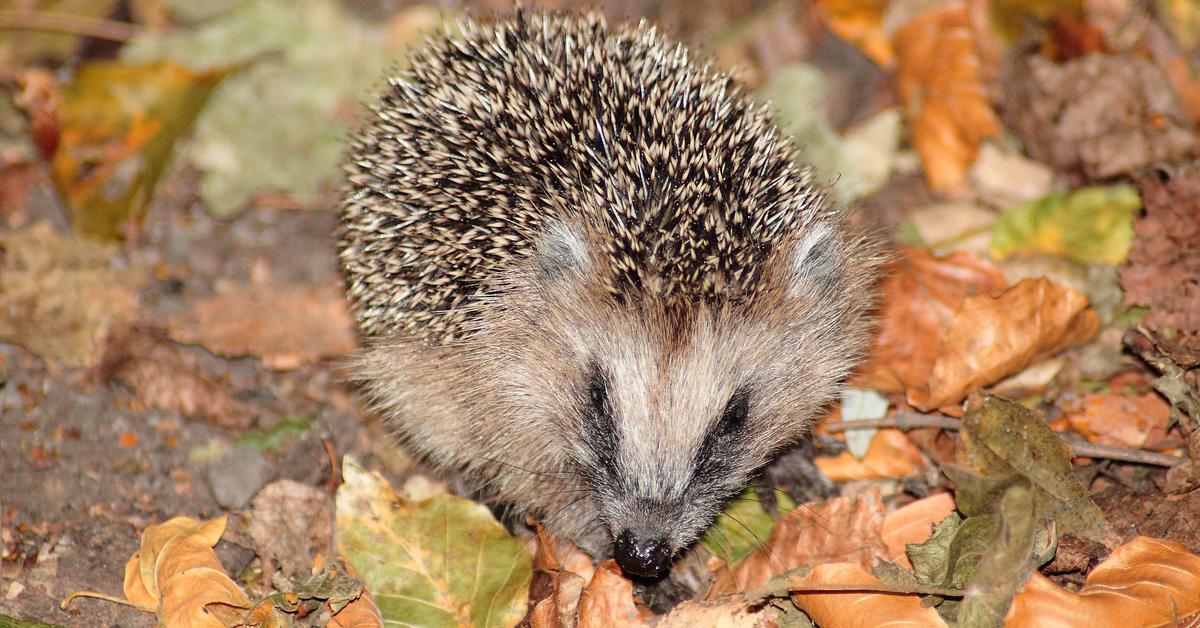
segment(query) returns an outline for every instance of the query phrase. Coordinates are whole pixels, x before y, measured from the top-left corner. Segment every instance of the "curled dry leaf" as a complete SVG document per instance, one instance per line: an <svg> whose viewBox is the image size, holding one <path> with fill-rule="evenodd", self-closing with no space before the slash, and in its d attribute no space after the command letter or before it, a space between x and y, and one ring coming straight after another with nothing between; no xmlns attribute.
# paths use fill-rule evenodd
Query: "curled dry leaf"
<svg viewBox="0 0 1200 628"><path fill-rule="evenodd" d="M921 597L915 594L889 594L887 586L856 563L833 563L816 566L807 575L789 577L787 584L797 605L819 626L837 626L841 628L889 626L946 626L935 608L923 607ZM832 585L844 585L848 588L867 589L878 586L878 590L805 591L806 587L828 587Z"/></svg>
<svg viewBox="0 0 1200 628"><path fill-rule="evenodd" d="M884 519L881 528L881 536L887 548L888 559L911 569L906 550L907 544L920 544L929 539L933 531L933 527L955 511L955 503L950 493L940 493L916 501L888 514Z"/></svg>
<svg viewBox="0 0 1200 628"><path fill-rule="evenodd" d="M0 232L0 341L18 344L44 358L51 369L91 367L100 359L106 337L114 327L132 318L134 307L133 287L137 284L137 273L117 265L117 249L91 240L60 235L49 222L40 222L20 230Z"/></svg>
<svg viewBox="0 0 1200 628"><path fill-rule="evenodd" d="M552 628L560 626L574 626L578 621L579 605L584 589L592 579L596 569L589 557L568 540L549 535L540 525L535 525L537 537L537 548L533 559L534 577L530 595L532 607L529 618L531 628Z"/></svg>
<svg viewBox="0 0 1200 628"><path fill-rule="evenodd" d="M227 575L212 549L224 532L226 516L207 521L201 521L186 517L177 517L164 523L148 526L142 535L141 545L126 564L124 590L127 599L136 607L142 610L155 612L161 625L189 628L224 628L224 624L204 610L206 605L215 603L249 610L252 605L235 582Z"/></svg>
<svg viewBox="0 0 1200 628"><path fill-rule="evenodd" d="M594 575L584 591L579 603L579 628L603 628L611 626L635 627L648 625L642 618L634 601L632 583L621 575L619 568L613 560L605 560L598 565Z"/></svg>
<svg viewBox="0 0 1200 628"><path fill-rule="evenodd" d="M976 31L971 22L966 2L951 2L922 13L898 29L893 40L897 58L897 92L910 121L914 144L922 160L929 185L938 191L952 188L964 181L968 168L975 158L982 140L999 133L999 124L989 102L985 82L989 71L982 57Z"/></svg>
<svg viewBox="0 0 1200 628"><path fill-rule="evenodd" d="M354 600L330 617L325 628L381 628L385 625L381 612L368 591L364 589L359 597Z"/></svg>
<svg viewBox="0 0 1200 628"><path fill-rule="evenodd" d="M1127 395L1107 393L1089 395L1068 405L1064 409L1071 428L1088 438L1092 442L1103 444L1136 448L1142 448L1164 440L1170 419L1170 407L1159 394Z"/></svg>
<svg viewBox="0 0 1200 628"><path fill-rule="evenodd" d="M729 595L710 601L689 600L678 605L656 623L654 628L694 628L701 626L708 628L763 628L781 625L776 619L776 614L771 607L747 599L741 595Z"/></svg>
<svg viewBox="0 0 1200 628"><path fill-rule="evenodd" d="M871 440L863 458L859 459L849 452L843 452L835 457L816 457L813 462L829 479L835 482L866 479L901 478L917 473L924 465L920 452L908 439L904 433L898 430L884 429L878 431Z"/></svg>
<svg viewBox="0 0 1200 628"><path fill-rule="evenodd" d="M765 544L735 566L720 571L706 598L711 600L723 594L739 592L762 585L774 575L796 567L851 561L867 569L872 568L878 558L889 554L880 532L884 517L884 510L879 491L873 489L864 492L852 500L844 497L817 504L803 504L778 520Z"/></svg>
<svg viewBox="0 0 1200 628"><path fill-rule="evenodd" d="M915 407L930 410L958 403L971 391L996 382L1062 350L1085 343L1099 332L1101 325L1098 313L1089 307L1086 295L1071 287L1042 279L1025 280L994 297L983 295L966 298L944 335L942 352L935 363L927 386L908 388L907 401Z"/></svg>
<svg viewBox="0 0 1200 628"><path fill-rule="evenodd" d="M1034 573L1021 591L1015 597L1005 619L1006 626L1080 626L1111 627L1139 625L1177 625L1178 619L1200 613L1200 556L1191 553L1179 543L1140 536L1118 548L1088 575L1084 587L1077 592L1067 591L1040 574Z"/></svg>
<svg viewBox="0 0 1200 628"><path fill-rule="evenodd" d="M260 358L271 369L293 369L328 356L339 356L352 351L356 345L352 323L339 288L332 284L290 286L249 283L224 286L219 295L193 305L190 310L170 319L166 323L171 337L182 343L201 345L216 353L231 357L252 355Z"/></svg>
<svg viewBox="0 0 1200 628"><path fill-rule="evenodd" d="M188 359L158 331L148 327L134 326L112 336L98 368L100 380L110 382L119 382L129 387L141 402L150 407L171 412L226 428L242 429L250 426L256 417L256 410L233 397L227 390L202 374L195 364Z"/></svg>
<svg viewBox="0 0 1200 628"><path fill-rule="evenodd" d="M885 270L882 292L881 328L872 349L870 361L863 371L864 386L888 392L899 392L926 384L942 349L942 335L968 296L998 292L1007 286L1003 273L991 263L969 253L954 253L944 257L934 257L927 249L905 248Z"/></svg>

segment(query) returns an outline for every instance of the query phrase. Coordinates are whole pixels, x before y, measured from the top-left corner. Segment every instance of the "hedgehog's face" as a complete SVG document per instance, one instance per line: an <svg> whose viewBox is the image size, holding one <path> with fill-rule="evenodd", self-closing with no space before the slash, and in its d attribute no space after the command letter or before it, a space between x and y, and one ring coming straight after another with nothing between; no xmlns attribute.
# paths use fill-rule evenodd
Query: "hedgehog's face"
<svg viewBox="0 0 1200 628"><path fill-rule="evenodd" d="M674 557L697 540L771 456L804 436L814 416L829 402L862 342L861 311L847 306L844 295L829 293L845 284L829 257L838 255L834 243L825 241L831 230L817 231L782 253L779 272L764 272L764 280L779 283L759 298L736 305L668 304L647 296L617 304L589 279L586 244L568 230L558 230L542 240L539 300L543 305L537 336L547 344L529 352L528 372L541 374L527 383L548 389L539 398L553 400L549 413L566 419L552 424L566 432L561 439L593 503L599 522L607 529L615 557L626 574L654 579L664 574ZM568 375L551 369L565 364L574 365ZM832 268L833 275L813 270L814 264Z"/></svg>

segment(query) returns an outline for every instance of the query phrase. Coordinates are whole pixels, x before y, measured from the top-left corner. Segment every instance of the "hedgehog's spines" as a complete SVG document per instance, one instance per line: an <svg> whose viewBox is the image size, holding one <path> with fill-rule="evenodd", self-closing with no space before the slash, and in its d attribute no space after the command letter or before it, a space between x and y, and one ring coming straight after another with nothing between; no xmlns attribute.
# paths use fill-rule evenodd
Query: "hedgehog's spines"
<svg viewBox="0 0 1200 628"><path fill-rule="evenodd" d="M348 169L352 190L343 208L342 256L357 317L367 335L403 331L442 341L463 335L477 298L499 270L532 254L535 239L549 221L576 221L594 232L592 244L603 260L598 279L618 302L631 292L717 303L752 296L770 252L804 228L821 211L806 174L793 163L793 150L769 124L765 109L746 101L739 86L706 65L693 67L683 46L663 42L653 27L609 28L601 16L551 16L522 9L513 18L487 26L466 19L455 36L445 32L414 58L410 70L389 80L372 122L356 136Z"/></svg>

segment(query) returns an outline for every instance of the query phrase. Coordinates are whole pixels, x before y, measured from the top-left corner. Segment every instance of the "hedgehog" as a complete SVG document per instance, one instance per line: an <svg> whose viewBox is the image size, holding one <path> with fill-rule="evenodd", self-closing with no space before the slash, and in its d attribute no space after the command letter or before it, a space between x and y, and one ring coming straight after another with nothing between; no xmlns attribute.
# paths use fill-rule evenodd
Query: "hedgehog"
<svg viewBox="0 0 1200 628"><path fill-rule="evenodd" d="M465 17L457 32L440 34L412 58L409 69L387 80L369 116L351 140L340 231L340 259L363 347L352 368L366 403L392 426L404 448L492 503L538 519L551 532L573 540L597 558L614 557L624 574L651 582L659 580L769 461L804 439L863 353L870 331L877 254L872 239L849 227L786 138L772 124L767 106L753 102L731 77L710 68L645 24L611 26L598 14L521 13L488 22Z"/></svg>

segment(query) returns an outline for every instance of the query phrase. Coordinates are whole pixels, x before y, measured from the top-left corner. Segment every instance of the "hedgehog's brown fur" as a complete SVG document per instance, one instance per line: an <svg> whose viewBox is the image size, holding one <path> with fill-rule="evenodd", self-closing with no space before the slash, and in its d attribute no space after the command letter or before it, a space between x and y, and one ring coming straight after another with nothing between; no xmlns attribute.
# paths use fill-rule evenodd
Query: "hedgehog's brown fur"
<svg viewBox="0 0 1200 628"><path fill-rule="evenodd" d="M466 21L460 35L441 38L412 60L412 69L389 82L369 124L354 138L343 217L342 254L352 305L368 346L356 370L374 407L393 420L403 441L427 459L476 483L485 492L548 519L548 525L602 554L620 529L672 527L666 534L674 552L694 540L719 509L774 452L800 438L860 354L866 339L873 261L867 241L848 234L761 108L750 105L728 77L692 64L686 52L645 27L610 28L598 16L522 15L487 27ZM735 401L749 407L736 422Z"/></svg>

